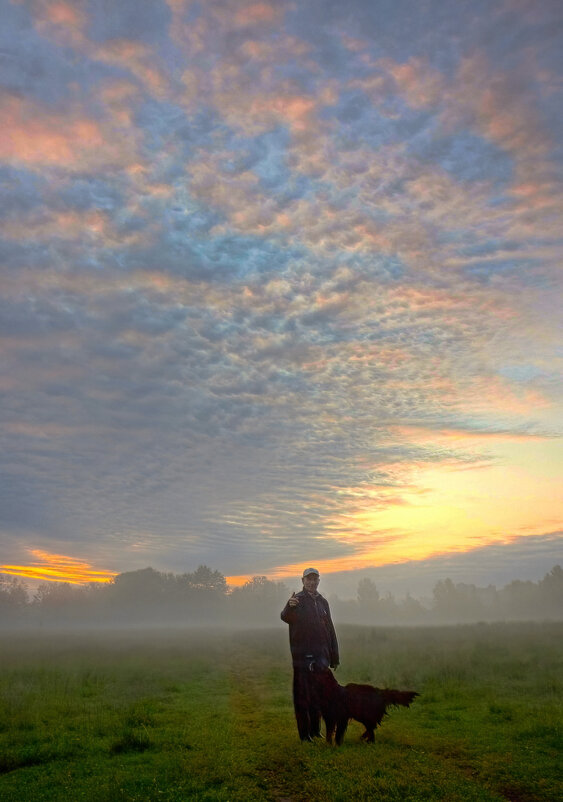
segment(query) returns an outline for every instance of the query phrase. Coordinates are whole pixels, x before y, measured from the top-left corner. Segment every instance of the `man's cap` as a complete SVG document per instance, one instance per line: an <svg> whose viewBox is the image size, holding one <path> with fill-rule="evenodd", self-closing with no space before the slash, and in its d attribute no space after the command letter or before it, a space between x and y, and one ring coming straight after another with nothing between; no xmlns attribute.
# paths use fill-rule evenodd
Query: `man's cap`
<svg viewBox="0 0 563 802"><path fill-rule="evenodd" d="M306 568L303 572L303 578L312 574L319 576L319 571L315 568L309 567L311 568Z"/></svg>

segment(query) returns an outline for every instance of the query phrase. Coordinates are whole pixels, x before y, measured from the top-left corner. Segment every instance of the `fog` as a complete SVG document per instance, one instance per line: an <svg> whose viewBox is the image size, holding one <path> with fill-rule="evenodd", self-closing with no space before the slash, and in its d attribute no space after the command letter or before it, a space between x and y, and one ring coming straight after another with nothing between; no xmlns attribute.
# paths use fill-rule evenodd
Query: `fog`
<svg viewBox="0 0 563 802"><path fill-rule="evenodd" d="M77 585L61 582L47 582L31 591L21 579L0 574L0 627L4 629L53 628L98 628L213 627L246 628L284 626L280 619L280 612L294 588L258 575L238 588L229 588L222 573L201 565L195 572L188 574L163 573L150 568L119 574L111 582ZM557 564L538 582L515 579L501 588L490 585L483 587L445 579L436 583L430 596L421 599L410 595L396 596L391 592L382 592L372 578L365 577L360 580L354 598L343 599L334 594L328 594L334 622L377 626L402 625L407 626L506 621L561 620L563 616L563 570Z"/></svg>

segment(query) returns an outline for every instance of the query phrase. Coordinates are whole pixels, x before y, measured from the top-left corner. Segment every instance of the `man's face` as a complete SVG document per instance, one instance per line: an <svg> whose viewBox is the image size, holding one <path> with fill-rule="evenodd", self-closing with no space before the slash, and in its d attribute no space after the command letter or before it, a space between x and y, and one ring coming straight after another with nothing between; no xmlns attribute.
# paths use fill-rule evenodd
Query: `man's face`
<svg viewBox="0 0 563 802"><path fill-rule="evenodd" d="M304 589L310 593L314 593L317 589L320 579L319 575L315 574L310 574L302 579Z"/></svg>

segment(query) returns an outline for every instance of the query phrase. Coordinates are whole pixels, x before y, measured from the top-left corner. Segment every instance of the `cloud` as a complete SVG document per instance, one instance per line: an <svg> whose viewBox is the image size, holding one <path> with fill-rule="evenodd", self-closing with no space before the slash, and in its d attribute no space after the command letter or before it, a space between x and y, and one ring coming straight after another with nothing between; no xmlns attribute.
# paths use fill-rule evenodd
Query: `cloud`
<svg viewBox="0 0 563 802"><path fill-rule="evenodd" d="M119 571L150 564L163 570L204 562L229 574L281 571L307 553L331 567L366 564L372 554L422 554L414 509L432 496L436 504L420 514L442 528L427 552L455 549L459 525L468 544L472 519L450 515L438 481L475 483L492 526L480 538L516 530L519 521L495 516L480 478L506 460L507 474L523 482L522 455L549 454L558 430L560 293L556 282L560 245L559 127L551 108L560 93L558 55L546 31L551 11L538 24L522 23L523 8L499 3L481 20L480 7L426 5L408 16L367 3L309 5L168 0L140 11L130 2L103 14L105 4L46 2L9 4L5 87L0 96L4 125L0 134L2 319L4 468L19 496L5 524L8 541L54 553L90 556L95 541L101 563ZM530 485L539 499L542 460L535 459ZM526 510L521 519L531 533L546 522Z"/></svg>
<svg viewBox="0 0 563 802"><path fill-rule="evenodd" d="M58 581L73 584L84 584L88 582L108 582L115 576L115 572L100 570L95 570L91 564L67 556L45 552L37 549L29 550L30 556L37 558L28 565L0 565L0 571L5 574L18 576L27 579L46 581Z"/></svg>
<svg viewBox="0 0 563 802"><path fill-rule="evenodd" d="M119 164L130 162L133 155L123 142L116 141L110 134L110 130L91 117L83 116L79 110L66 114L63 118L38 104L4 94L0 99L0 108L4 121L0 142L0 157L5 163L34 169L45 168L61 168L67 171L115 167Z"/></svg>

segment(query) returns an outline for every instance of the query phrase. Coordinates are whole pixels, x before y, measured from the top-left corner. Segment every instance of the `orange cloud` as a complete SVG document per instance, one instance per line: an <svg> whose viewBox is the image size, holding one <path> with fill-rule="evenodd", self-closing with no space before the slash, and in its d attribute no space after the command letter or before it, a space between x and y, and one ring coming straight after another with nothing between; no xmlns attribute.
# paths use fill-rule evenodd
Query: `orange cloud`
<svg viewBox="0 0 563 802"><path fill-rule="evenodd" d="M36 221L27 219L13 220L0 227L4 236L14 239L21 239L32 236L46 239L54 235L59 238L70 239L88 237L92 239L106 237L111 228L109 216L99 211L78 212L70 211L54 213L48 216L43 216Z"/></svg>
<svg viewBox="0 0 563 802"><path fill-rule="evenodd" d="M0 565L0 572L10 575L36 580L66 582L79 585L91 582L98 582L103 583L111 581L118 573L106 570L95 570L90 563L84 562L68 556L51 553L36 549L29 549L29 553L37 560L27 565Z"/></svg>
<svg viewBox="0 0 563 802"><path fill-rule="evenodd" d="M143 82L152 93L162 95L168 86L168 81L163 71L156 66L154 52L148 47L138 42L124 39L114 39L101 47L89 39L86 33L88 20L85 13L74 5L60 0L44 0L34 8L34 23L39 33L63 45L69 44L79 50L85 55L95 60L118 65L130 71L135 79Z"/></svg>
<svg viewBox="0 0 563 802"><path fill-rule="evenodd" d="M277 96L273 95L268 97L258 98L251 104L251 113L263 117L275 117L287 123L294 129L300 131L305 130L310 124L310 117L316 106L316 100L310 97L289 94Z"/></svg>
<svg viewBox="0 0 563 802"><path fill-rule="evenodd" d="M265 3L254 3L237 10L234 16L234 22L240 26L252 25L257 23L272 22L280 16L281 10L277 9L273 6Z"/></svg>
<svg viewBox="0 0 563 802"><path fill-rule="evenodd" d="M3 122L0 132L0 158L5 161L13 161L31 165L56 165L67 166L76 163L85 152L99 149L105 143L99 125L92 120L79 118L63 120L43 111L33 104L13 97L5 97L0 100L0 112Z"/></svg>
<svg viewBox="0 0 563 802"><path fill-rule="evenodd" d="M485 57L478 53L462 61L457 78L452 98L458 106L472 109L475 115L474 121L481 133L505 149L510 151L521 160L535 160L546 155L550 146L549 138L546 132L542 129L539 115L535 113L530 96L521 91L516 91L513 77L504 73L494 73Z"/></svg>
<svg viewBox="0 0 563 802"><path fill-rule="evenodd" d="M133 157L130 141L125 145L122 138L116 137L99 122L85 116L77 110L57 115L51 113L42 105L18 98L5 95L0 97L0 114L2 121L0 132L0 160L10 163L23 164L31 168L50 167L62 167L72 170L105 165L128 164Z"/></svg>
<svg viewBox="0 0 563 802"><path fill-rule="evenodd" d="M74 4L60 0L43 0L41 4L36 4L33 10L35 25L40 34L64 45L70 44L75 47L83 47L86 41L84 33L87 22L87 18L83 11Z"/></svg>
<svg viewBox="0 0 563 802"><path fill-rule="evenodd" d="M516 433L508 431L472 431L445 427L434 429L423 426L411 425L391 425L388 429L415 441L436 443L441 439L454 441L458 444L463 441L472 442L479 441L483 443L496 441L527 442L531 441L540 442L548 439L543 436L524 433Z"/></svg>
<svg viewBox="0 0 563 802"><path fill-rule="evenodd" d="M63 2L55 2L48 5L47 10L47 16L53 24L72 26L77 27L83 20L83 16L79 10L73 5Z"/></svg>
<svg viewBox="0 0 563 802"><path fill-rule="evenodd" d="M554 144L536 107L536 94L526 89L531 75L546 95L553 91L554 77L540 67L537 52L531 47L525 56L521 74L496 70L483 52L476 51L462 59L456 73L450 77L431 66L426 59L413 58L403 64L385 58L370 62L374 74L355 82L371 95L374 104L382 103L392 90L390 81L413 108L436 108L444 131L472 130L512 155L515 162L515 186L512 191L516 201L515 214L520 214L524 221L531 218L535 227L534 236L538 236L537 225L551 226L548 233L555 233L561 212L560 194L554 181L550 153ZM439 207L451 217L454 208L443 202ZM424 188L418 187L418 194L422 200ZM476 203L474 208L481 209L483 204ZM415 186L409 183L409 193Z"/></svg>
<svg viewBox="0 0 563 802"><path fill-rule="evenodd" d="M150 92L158 96L163 96L169 87L169 82L163 70L159 69L155 62L155 54L147 45L124 39L112 41L103 47L92 49L90 54L92 58L127 69L136 80L141 80Z"/></svg>
<svg viewBox="0 0 563 802"><path fill-rule="evenodd" d="M430 68L424 60L417 58L413 58L408 62L400 64L388 61L380 61L379 64L386 67L393 77L398 87L406 97L410 105L416 108L420 108L438 103L442 97L445 87L444 75L437 70Z"/></svg>

